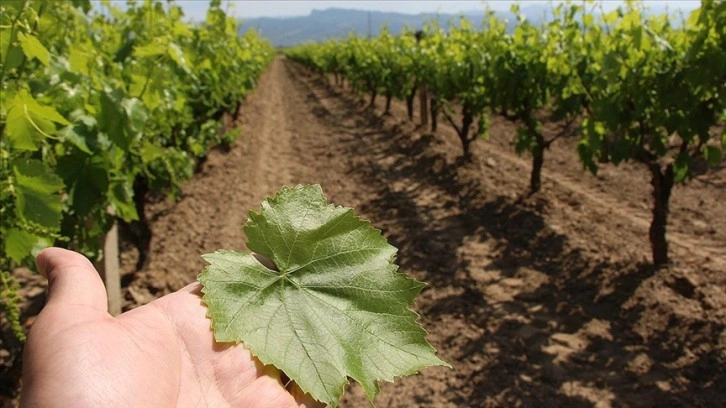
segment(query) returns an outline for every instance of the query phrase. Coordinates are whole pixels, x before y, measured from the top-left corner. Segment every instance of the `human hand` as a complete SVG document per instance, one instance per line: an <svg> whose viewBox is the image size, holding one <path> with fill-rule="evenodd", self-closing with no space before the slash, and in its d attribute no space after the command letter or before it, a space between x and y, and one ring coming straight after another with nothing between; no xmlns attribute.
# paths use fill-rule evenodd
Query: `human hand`
<svg viewBox="0 0 726 408"><path fill-rule="evenodd" d="M42 250L36 259L39 271L49 279L47 303L32 326L24 352L22 406L61 407L205 407L257 407L261 408L322 407L294 384L286 389L280 379L280 372L273 367L263 365L240 345L221 344L214 341L205 307L200 300L200 283L191 284L176 292L116 317L108 315L106 292L98 273L86 258L74 252L57 248Z"/></svg>

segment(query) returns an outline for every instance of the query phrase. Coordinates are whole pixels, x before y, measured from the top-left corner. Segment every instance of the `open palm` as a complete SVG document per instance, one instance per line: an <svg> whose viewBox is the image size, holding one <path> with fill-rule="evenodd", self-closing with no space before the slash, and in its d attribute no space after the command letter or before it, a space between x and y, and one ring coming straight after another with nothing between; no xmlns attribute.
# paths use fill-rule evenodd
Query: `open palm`
<svg viewBox="0 0 726 408"><path fill-rule="evenodd" d="M116 317L108 315L106 294L100 277L88 260L77 253L57 248L48 248L37 256L38 269L49 279L48 301L32 327L24 354L22 406L127 407L257 407L264 408L321 406L293 385L289 392L281 382L279 372L272 367L262 365L243 347L217 343L213 339L205 307L201 302L198 283L192 284L174 293Z"/></svg>

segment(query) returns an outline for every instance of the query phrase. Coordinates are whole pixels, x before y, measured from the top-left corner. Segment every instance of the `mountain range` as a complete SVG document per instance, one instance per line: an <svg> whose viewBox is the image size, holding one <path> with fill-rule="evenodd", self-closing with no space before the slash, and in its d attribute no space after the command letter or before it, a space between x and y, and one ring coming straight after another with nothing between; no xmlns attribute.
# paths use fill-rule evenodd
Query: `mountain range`
<svg viewBox="0 0 726 408"><path fill-rule="evenodd" d="M417 30L422 28L425 22L435 20L444 25L450 22L455 22L462 14L471 21L480 21L484 15L484 11L473 11L460 14L448 14L444 13L436 14L427 13L421 14L411 14L332 8L322 10L314 10L306 16L277 18L269 17L264 17L249 19L241 21L240 34L250 29L256 29L276 47L287 47L306 42L316 42L336 38L345 38L350 32L360 36L372 35L376 36L383 27L387 27L392 34L399 34L405 26Z"/></svg>
<svg viewBox="0 0 726 408"><path fill-rule="evenodd" d="M241 20L240 35L251 29L257 30L276 47L287 47L306 42L317 42L337 38L345 38L351 33L360 36L376 36L384 26L393 34L399 34L405 26L416 30L421 29L426 22L434 20L443 26L454 24L463 16L474 23L482 21L485 10L474 10L462 13L432 13L412 14L332 8L321 10L313 10L309 15L296 17L264 17ZM522 6L520 11L530 21L536 24L542 23L552 16L550 4L531 4ZM496 11L497 16L508 21L511 28L515 24L515 15L507 11ZM666 10L654 4L649 10L649 14L660 14Z"/></svg>

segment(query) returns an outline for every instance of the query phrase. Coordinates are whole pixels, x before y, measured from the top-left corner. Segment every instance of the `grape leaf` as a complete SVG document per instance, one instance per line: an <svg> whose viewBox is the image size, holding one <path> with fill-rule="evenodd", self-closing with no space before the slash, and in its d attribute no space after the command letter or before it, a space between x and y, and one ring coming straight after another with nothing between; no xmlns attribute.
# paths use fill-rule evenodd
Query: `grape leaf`
<svg viewBox="0 0 726 408"><path fill-rule="evenodd" d="M18 264L31 254L31 252L34 246L39 239L40 238L26 231L13 228L6 231L2 231L6 234L5 239L5 247L4 249L8 257Z"/></svg>
<svg viewBox="0 0 726 408"><path fill-rule="evenodd" d="M58 230L62 216L62 209L63 205L59 194L64 187L63 181L43 162L33 159L17 159L12 162L13 173L15 177L16 215L21 219L29 221L46 228Z"/></svg>
<svg viewBox="0 0 726 408"><path fill-rule="evenodd" d="M271 260L277 270L267 268L254 255L225 250L202 256L209 264L199 276L216 340L222 342L241 342L265 364L274 364L314 398L332 407L336 407L349 377L360 383L371 401L379 391L379 381L393 381L394 377L412 374L425 367L447 364L435 356L435 350L425 339L426 333L416 321L417 315L408 308L424 285L397 272L397 267L393 262L396 251L368 222L360 220L351 209L328 204L319 185L281 189L275 197L264 201L260 212L251 211L245 229L249 249Z"/></svg>
<svg viewBox="0 0 726 408"><path fill-rule="evenodd" d="M49 135L56 132L56 128L53 122L66 126L71 125L54 107L40 104L27 90L23 89L15 95L9 108L6 120L6 126L8 138L16 149L33 151L38 149L41 141Z"/></svg>
<svg viewBox="0 0 726 408"><path fill-rule="evenodd" d="M30 34L26 35L22 33L18 33L18 39L20 42L22 49L28 59L37 58L44 66L48 67L50 63L50 54L46 47L38 40L38 38Z"/></svg>

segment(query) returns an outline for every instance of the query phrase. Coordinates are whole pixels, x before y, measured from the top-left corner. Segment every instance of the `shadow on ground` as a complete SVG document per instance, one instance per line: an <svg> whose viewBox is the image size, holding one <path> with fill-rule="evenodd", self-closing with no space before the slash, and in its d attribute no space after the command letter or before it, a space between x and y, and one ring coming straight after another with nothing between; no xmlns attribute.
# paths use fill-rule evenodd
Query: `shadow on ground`
<svg viewBox="0 0 726 408"><path fill-rule="evenodd" d="M429 284L417 306L441 354L453 364L456 381L450 382L449 401L458 406L603 406L718 406L726 394L725 357L712 333L725 333L726 324L666 309L654 297L667 288L696 307L704 307L691 283L671 270L656 271L648 265L628 262L593 261L546 224L549 202L546 194L520 199L493 193L482 178L469 177L440 149L437 135L418 132L411 124L377 116L372 110L364 110L358 100L329 86L323 79L297 72L311 90L308 101L321 121L349 136L340 147L342 154L359 158L346 176L377 186L378 194L357 210L376 223L399 252L398 261L402 270ZM327 98L341 99L345 110L333 113L319 102ZM426 405L424 384L417 402Z"/></svg>

